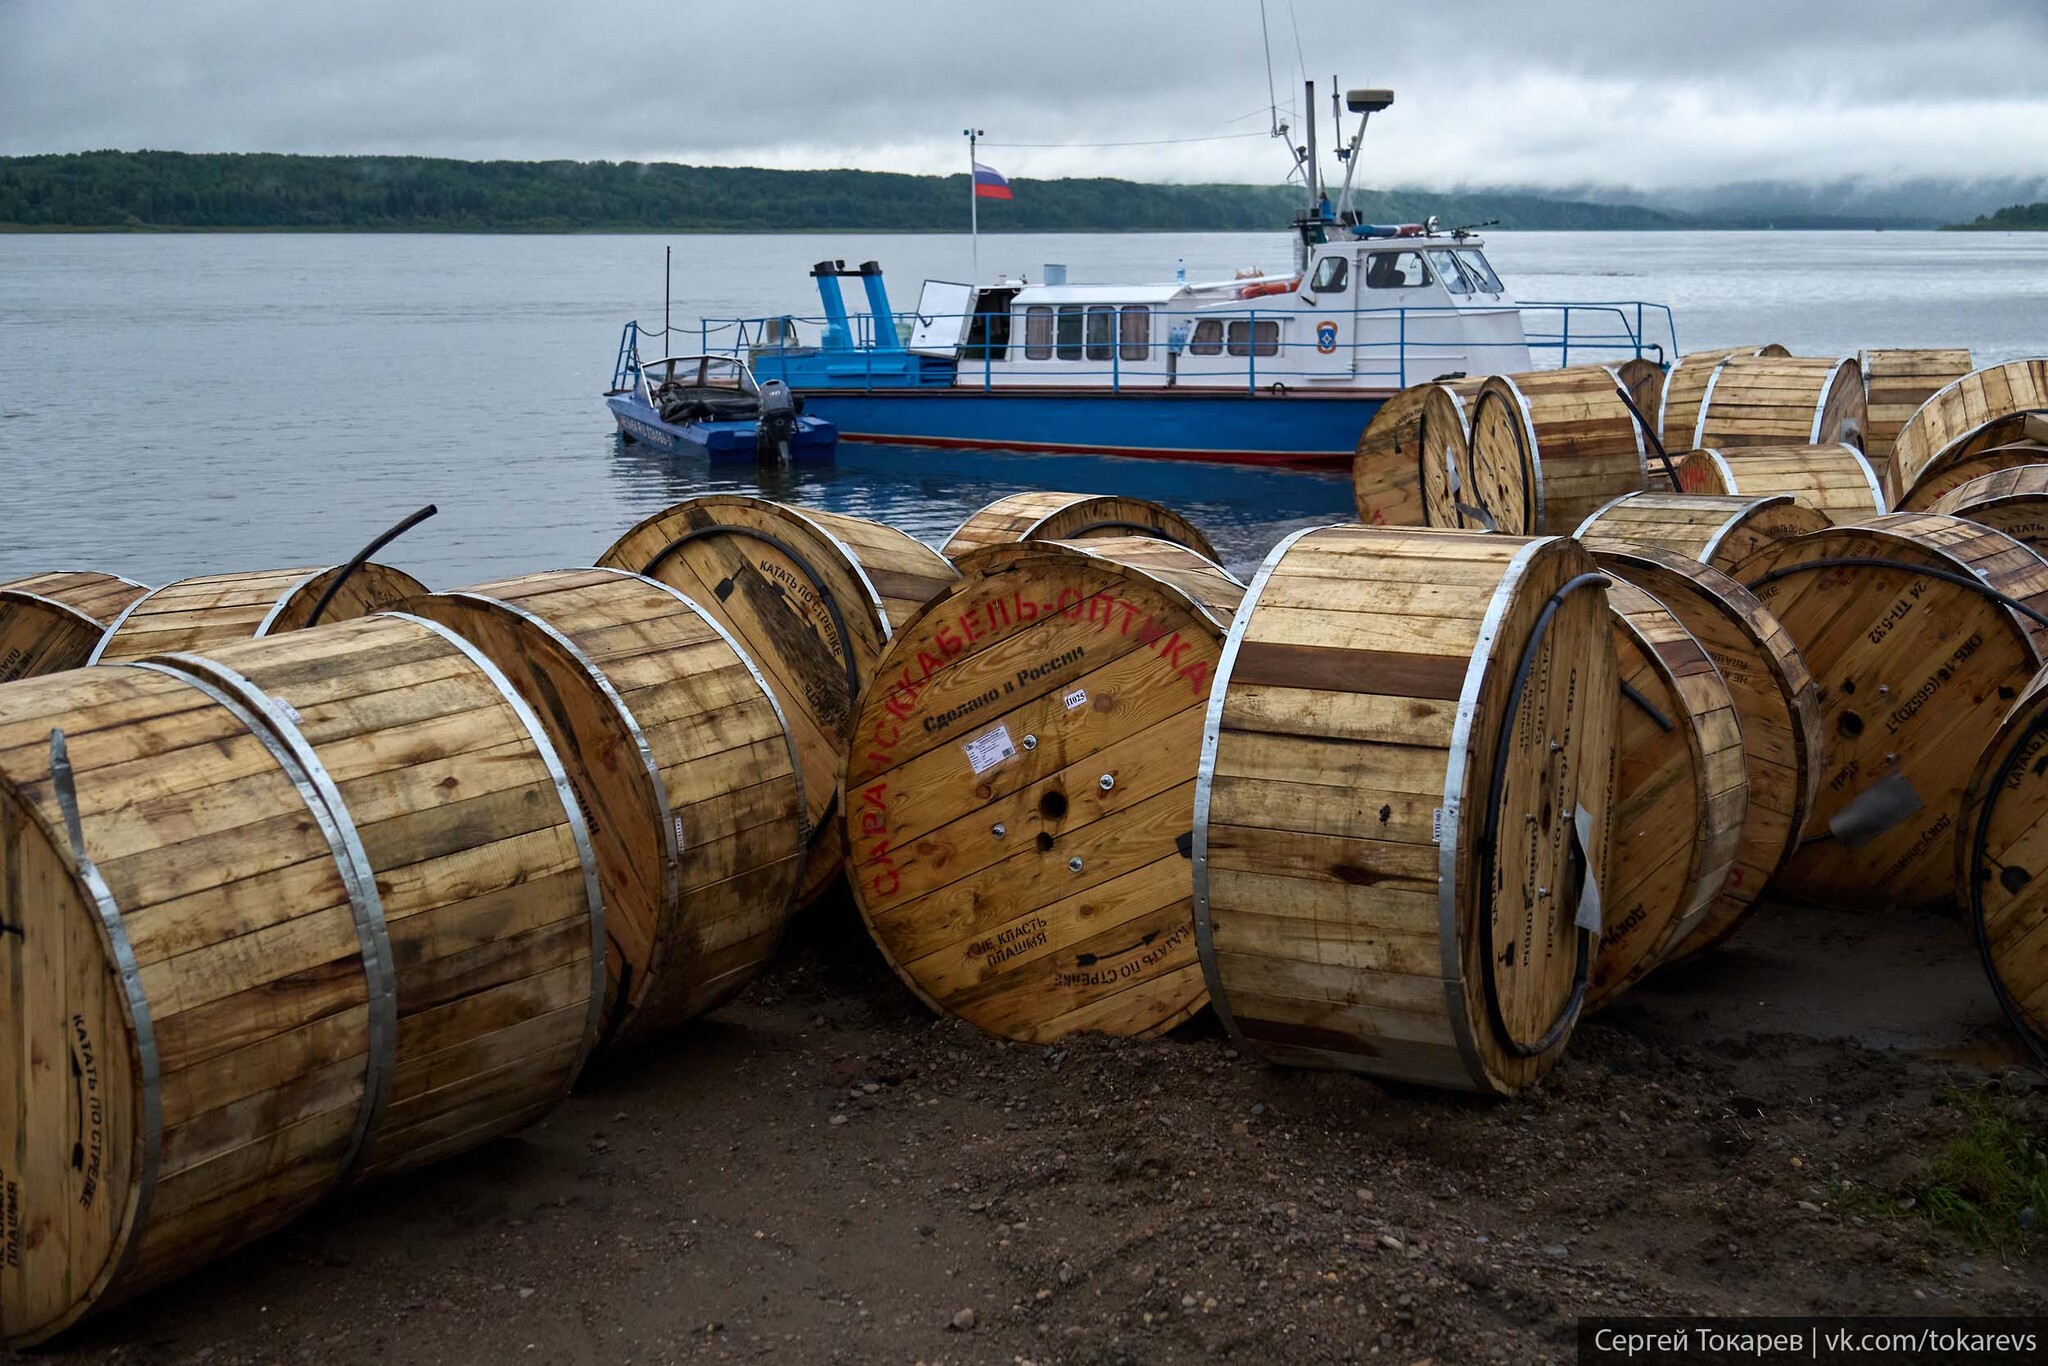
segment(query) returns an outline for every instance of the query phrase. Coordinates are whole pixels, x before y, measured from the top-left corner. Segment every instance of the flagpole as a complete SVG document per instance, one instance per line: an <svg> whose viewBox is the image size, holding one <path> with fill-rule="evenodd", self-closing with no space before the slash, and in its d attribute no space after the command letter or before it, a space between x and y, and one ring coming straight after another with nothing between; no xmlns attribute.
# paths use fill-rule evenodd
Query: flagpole
<svg viewBox="0 0 2048 1366"><path fill-rule="evenodd" d="M972 263L971 282L978 286L979 282L978 249L978 187L975 180L978 138L982 130L976 129L965 129L962 133L970 139L970 171L969 175L971 242Z"/></svg>

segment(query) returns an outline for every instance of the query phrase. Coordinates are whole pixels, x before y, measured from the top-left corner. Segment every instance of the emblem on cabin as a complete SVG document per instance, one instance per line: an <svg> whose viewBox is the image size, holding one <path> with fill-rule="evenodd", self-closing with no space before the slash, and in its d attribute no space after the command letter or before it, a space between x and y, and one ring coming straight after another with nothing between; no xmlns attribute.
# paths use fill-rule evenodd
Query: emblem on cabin
<svg viewBox="0 0 2048 1366"><path fill-rule="evenodd" d="M1334 354L1337 348L1338 328L1334 321L1325 320L1318 323L1316 329L1316 347L1319 354L1327 355Z"/></svg>

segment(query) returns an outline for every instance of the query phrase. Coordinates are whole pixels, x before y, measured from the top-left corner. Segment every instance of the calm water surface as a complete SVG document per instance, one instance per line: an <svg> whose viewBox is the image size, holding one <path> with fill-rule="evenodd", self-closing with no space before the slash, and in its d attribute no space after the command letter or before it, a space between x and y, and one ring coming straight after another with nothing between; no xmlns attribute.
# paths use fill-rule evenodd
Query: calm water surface
<svg viewBox="0 0 2048 1366"><path fill-rule="evenodd" d="M624 319L660 320L662 245L675 244L675 318L817 311L806 270L820 258L881 259L905 308L924 277L967 278L970 245L964 236L539 237L274 235L0 236L0 580L50 568L98 568L157 583L202 572L336 561L413 507L433 500L443 511L384 555L439 588L591 560L632 522L693 491L736 488L882 519L936 544L973 509L1015 488L1064 487L1162 497L1206 526L1236 568L1250 566L1286 529L1348 515L1348 482L1332 477L1083 457L960 459L940 453L843 446L836 468L769 479L618 447L601 400ZM1971 345L1982 362L2048 352L2048 236L1896 233L1511 234L1493 238L1494 261L1523 299L1655 299L1676 308L1681 347L1773 340L1806 354L1843 354L1878 345ZM981 240L980 269L1038 276L1045 261L1066 263L1075 282L1168 278L1182 254L1193 278L1290 266L1287 240L1280 235L1003 236Z"/></svg>

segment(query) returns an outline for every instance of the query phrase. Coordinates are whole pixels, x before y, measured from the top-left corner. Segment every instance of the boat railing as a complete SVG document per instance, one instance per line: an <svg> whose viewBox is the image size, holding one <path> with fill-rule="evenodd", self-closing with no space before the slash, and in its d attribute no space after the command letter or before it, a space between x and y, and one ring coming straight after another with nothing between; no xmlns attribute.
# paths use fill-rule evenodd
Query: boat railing
<svg viewBox="0 0 2048 1366"><path fill-rule="evenodd" d="M1111 336L1053 343L1055 364L1045 376L1056 383L1108 380L1112 392L1124 386L1229 385L1278 391L1339 379L1403 388L1451 373L1516 369L1524 352L1543 369L1644 357L1666 366L1677 353L1675 323L1669 306L1644 301L1526 302L1496 310L1436 306L1330 309L1307 318L1299 309L1168 311L1163 321L1172 332L1160 338L1161 317L1154 313L1143 342L1122 339L1120 314L1111 314ZM980 369L981 388L994 389L1023 373L1009 364L1008 352L1026 346L1009 312L896 316L888 320L891 343L878 346L875 314L851 314L845 321L852 344L827 346L798 341L798 328L808 328L821 338L832 321L822 317L705 318L696 327L698 352L747 359L759 367L802 357L827 357L832 384L901 387L910 350L902 338L913 326L945 320L975 323L985 336L999 323L1010 326L1007 342L960 344L953 386ZM1522 336L1495 341L1438 323L1461 322L1512 309L1522 314ZM1194 322L1246 323L1242 340L1225 340L1214 351L1196 352L1187 335ZM1260 340L1259 322L1308 323L1307 334ZM1323 332L1323 325L1340 318L1350 321L1349 337ZM1349 366L1336 366L1326 358L1348 351ZM1507 363L1487 365L1490 353Z"/></svg>

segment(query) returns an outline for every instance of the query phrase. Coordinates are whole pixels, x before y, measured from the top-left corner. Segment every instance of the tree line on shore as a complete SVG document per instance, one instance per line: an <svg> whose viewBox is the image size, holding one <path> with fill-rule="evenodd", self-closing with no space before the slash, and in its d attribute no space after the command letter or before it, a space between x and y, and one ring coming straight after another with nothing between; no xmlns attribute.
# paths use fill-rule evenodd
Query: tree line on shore
<svg viewBox="0 0 2048 1366"><path fill-rule="evenodd" d="M442 231L963 231L968 225L968 179L848 170L791 171L653 163L468 161L417 157L102 151L0 158L0 226L16 229ZM1168 185L1109 179L1015 180L1015 199L980 203L981 227L990 231L1269 231L1283 226L1303 204L1300 188L1280 185ZM1406 222L1436 214L1446 226L1494 221L1506 229L1634 229L1692 226L1674 215L1636 206L1597 204L1518 194L1367 191L1353 198L1367 222Z"/></svg>

